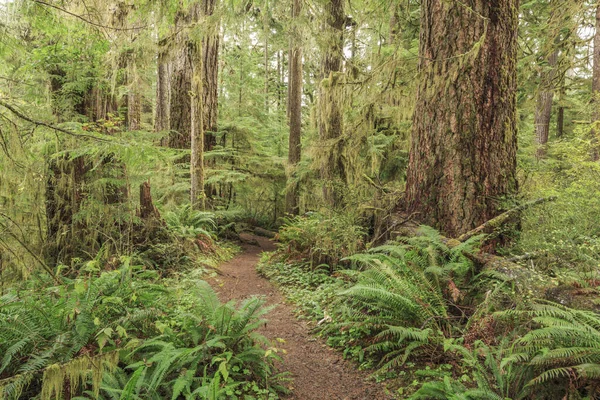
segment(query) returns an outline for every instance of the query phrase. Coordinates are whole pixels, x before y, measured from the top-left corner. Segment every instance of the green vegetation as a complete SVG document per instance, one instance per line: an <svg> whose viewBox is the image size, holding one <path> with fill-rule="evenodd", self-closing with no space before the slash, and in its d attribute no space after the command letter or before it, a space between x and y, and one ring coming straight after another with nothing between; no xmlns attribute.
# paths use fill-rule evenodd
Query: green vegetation
<svg viewBox="0 0 600 400"><path fill-rule="evenodd" d="M218 300L219 266L242 247L254 258L258 233L278 242L278 250L264 256L257 270L277 285L317 334L398 399L518 399L579 400L600 398L600 0L231 0L0 0L0 399L244 399L275 399L285 394L286 364L281 351L260 334L270 311L263 298L251 297L239 303ZM348 396L315 388L315 396Z"/></svg>
<svg viewBox="0 0 600 400"><path fill-rule="evenodd" d="M314 328L333 346L368 370L374 379L383 380L402 398L421 399L495 399L558 398L559 394L571 398L593 398L600 380L597 349L599 322L597 312L571 308L548 300L539 300L530 294L529 281L509 270L482 269L477 260L478 246L485 236L476 236L464 242L445 238L431 228L422 226L413 236L398 237L396 241L348 256L335 265L314 267L308 254L295 246L296 237L282 233L280 249L262 261L259 271L279 285L289 299L296 304L301 315L315 323ZM545 281L548 296L567 282L577 282L578 292L569 294L570 300L578 295L590 300L585 306L595 308L595 284L584 281L586 268L567 272L553 265L556 276ZM326 227L313 221L317 217L311 216L290 221L281 232L298 232L307 226ZM517 273L527 268L514 264ZM543 234L529 231L530 235Z"/></svg>

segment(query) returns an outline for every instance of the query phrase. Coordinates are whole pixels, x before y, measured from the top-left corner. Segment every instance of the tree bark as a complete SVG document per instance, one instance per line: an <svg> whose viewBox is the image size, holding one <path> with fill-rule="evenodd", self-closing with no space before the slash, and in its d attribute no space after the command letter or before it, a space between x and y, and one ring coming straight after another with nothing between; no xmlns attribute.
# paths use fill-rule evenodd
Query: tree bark
<svg viewBox="0 0 600 400"><path fill-rule="evenodd" d="M170 133L168 137L166 145L172 148L186 149L191 147L191 104L190 93L192 86L192 73L193 67L190 48L191 48L188 30L187 27L198 19L197 7L191 6L189 10L178 10L175 20L175 29L180 31L175 40L170 102Z"/></svg>
<svg viewBox="0 0 600 400"><path fill-rule="evenodd" d="M558 139L559 138L563 137L564 133L564 106L560 105L558 109L557 116L557 131L556 135Z"/></svg>
<svg viewBox="0 0 600 400"><path fill-rule="evenodd" d="M409 157L405 203L406 212L414 213L421 222L438 228L446 235L455 237L478 226L502 212L501 199L512 196L517 190L516 167L517 134L516 129L516 69L518 14L518 0L474 0L469 8L461 2L448 2L444 0L423 0L421 10L420 59L420 82L417 95Z"/></svg>
<svg viewBox="0 0 600 400"><path fill-rule="evenodd" d="M170 129L169 116L169 111L170 103L169 99L170 95L170 77L169 54L165 43L159 43L158 59L157 64L157 92L156 96L157 100L156 106L155 125L155 131L158 132L168 131Z"/></svg>
<svg viewBox="0 0 600 400"><path fill-rule="evenodd" d="M342 69L345 24L346 20L344 12L344 0L329 0L326 6L327 20L324 26L323 36L326 40L327 46L324 50L322 65L322 80L320 90L320 110L319 133L322 149L320 172L323 183L323 195L325 203L330 206L339 206L342 200L341 188L346 184L345 170L341 155L343 148L342 138L343 132L343 117L341 106L344 79Z"/></svg>
<svg viewBox="0 0 600 400"><path fill-rule="evenodd" d="M597 5L596 12L595 32L594 39L593 63L592 94L593 107L592 120L593 122L591 134L592 140L592 146L591 157L592 161L600 161L600 155L600 92L600 0Z"/></svg>
<svg viewBox="0 0 600 400"><path fill-rule="evenodd" d="M136 61L131 53L128 58L127 73L129 90L127 96L127 129L131 131L139 130L141 128L142 106L142 98L139 77L137 72Z"/></svg>
<svg viewBox="0 0 600 400"><path fill-rule="evenodd" d="M301 0L292 0L292 8L291 12L293 28L291 33L289 57L290 68L289 87L289 125L290 129L289 134L288 169L288 181L286 193L286 212L291 215L297 215L299 211L299 192L296 169L301 157L302 87L302 52L301 43L299 37L298 23L302 5Z"/></svg>
<svg viewBox="0 0 600 400"><path fill-rule="evenodd" d="M217 0L203 0L201 13L206 17L208 22L206 25L207 31L204 36L202 43L203 61L203 73L202 77L203 91L202 99L204 111L203 122L204 138L204 150L209 151L213 149L216 144L216 135L218 128L217 120L218 116L218 69L219 48L220 42L219 31L220 25L219 21L214 19L214 13Z"/></svg>
<svg viewBox="0 0 600 400"><path fill-rule="evenodd" d="M540 158L544 157L546 152L546 146L548 141L551 115L554 92L554 81L556 74L556 67L558 56L558 50L555 50L547 59L548 66L542 71L538 93L536 107L535 118L536 146L537 144L536 156Z"/></svg>
<svg viewBox="0 0 600 400"><path fill-rule="evenodd" d="M205 206L204 173L204 133L203 86L203 72L202 43L190 43L190 49L192 65L193 69L192 74L191 109L191 162L190 166L191 182L190 198L192 207L195 209L203 210Z"/></svg>

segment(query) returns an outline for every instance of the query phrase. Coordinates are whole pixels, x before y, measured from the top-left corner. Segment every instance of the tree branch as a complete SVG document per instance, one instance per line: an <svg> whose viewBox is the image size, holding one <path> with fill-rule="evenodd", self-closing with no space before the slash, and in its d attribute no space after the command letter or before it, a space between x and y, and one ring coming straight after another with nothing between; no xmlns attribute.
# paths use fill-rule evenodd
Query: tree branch
<svg viewBox="0 0 600 400"><path fill-rule="evenodd" d="M36 3L49 7L53 8L60 11L75 17L91 25L102 28L109 29L117 31L126 31L143 29L147 27L147 25L129 28L119 28L111 26L102 25L89 20L79 15L57 6L40 0L30 0Z"/></svg>
<svg viewBox="0 0 600 400"><path fill-rule="evenodd" d="M95 136L91 135L75 133L65 129L46 123L42 121L35 120L29 117L21 112L11 105L0 99L0 106L4 107L10 111L18 117L37 126L41 126L49 128L59 132L67 134L72 136L92 139L106 142L110 142L110 140Z"/></svg>

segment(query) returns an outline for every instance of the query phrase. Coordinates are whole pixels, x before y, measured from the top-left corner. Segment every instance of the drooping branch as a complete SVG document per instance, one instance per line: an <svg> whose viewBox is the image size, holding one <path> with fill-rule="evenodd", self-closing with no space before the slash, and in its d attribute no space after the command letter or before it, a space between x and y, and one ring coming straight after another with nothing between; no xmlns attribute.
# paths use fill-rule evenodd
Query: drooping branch
<svg viewBox="0 0 600 400"><path fill-rule="evenodd" d="M125 31L145 29L148 25L139 26L135 27L127 28L123 28L103 25L89 20L79 15L57 6L40 0L30 0L36 3L45 6L50 7L65 13L81 20L84 22L97 27L119 31Z"/></svg>
<svg viewBox="0 0 600 400"><path fill-rule="evenodd" d="M19 118L24 120L37 126L41 126L46 127L65 134L77 137L87 138L101 141L106 142L111 142L111 140L96 136L84 134L76 133L65 129L42 121L36 120L24 114L11 105L0 99L0 106L4 107L10 111Z"/></svg>

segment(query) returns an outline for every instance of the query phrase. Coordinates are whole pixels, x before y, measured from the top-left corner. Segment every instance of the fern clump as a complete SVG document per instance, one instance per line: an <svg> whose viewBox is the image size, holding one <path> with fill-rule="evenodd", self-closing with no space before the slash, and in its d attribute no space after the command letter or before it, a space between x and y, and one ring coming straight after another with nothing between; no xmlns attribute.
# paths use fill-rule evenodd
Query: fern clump
<svg viewBox="0 0 600 400"><path fill-rule="evenodd" d="M589 311L573 309L553 302L537 300L528 311L506 311L499 316L509 316L532 321L533 328L515 343L515 349L520 354L519 361L526 362L534 368L535 376L528 382L529 386L539 387L550 383L563 382L567 393L581 391L596 395L600 392L600 318L597 313Z"/></svg>
<svg viewBox="0 0 600 400"><path fill-rule="evenodd" d="M454 247L449 247L435 230L424 226L420 230L421 235L378 247L367 252L351 256L346 259L365 270L358 275L356 284L340 293L348 302L340 318L345 321L339 325L359 327L368 332L367 339L374 342L364 348L366 352L381 358L382 370L402 365L410 355L423 354L435 357L444 354L441 350L445 339L455 337L461 333L460 329L466 318L459 305L466 295L460 288L473 269L471 261L464 255L478 244L479 237Z"/></svg>
<svg viewBox="0 0 600 400"><path fill-rule="evenodd" d="M84 394L92 398L123 398L176 398L181 394L211 398L225 388L223 395L230 392L262 394L280 390L272 367L278 352L255 331L265 321L261 318L266 312L261 299L252 298L237 306L233 303L222 304L208 284L191 276L184 280L164 279L155 271L132 265L129 258L122 258L120 268L110 271L98 272L92 263L81 271L81 276L58 286L31 285L0 297L0 392L5 399L27 399L39 396L42 400Z"/></svg>

